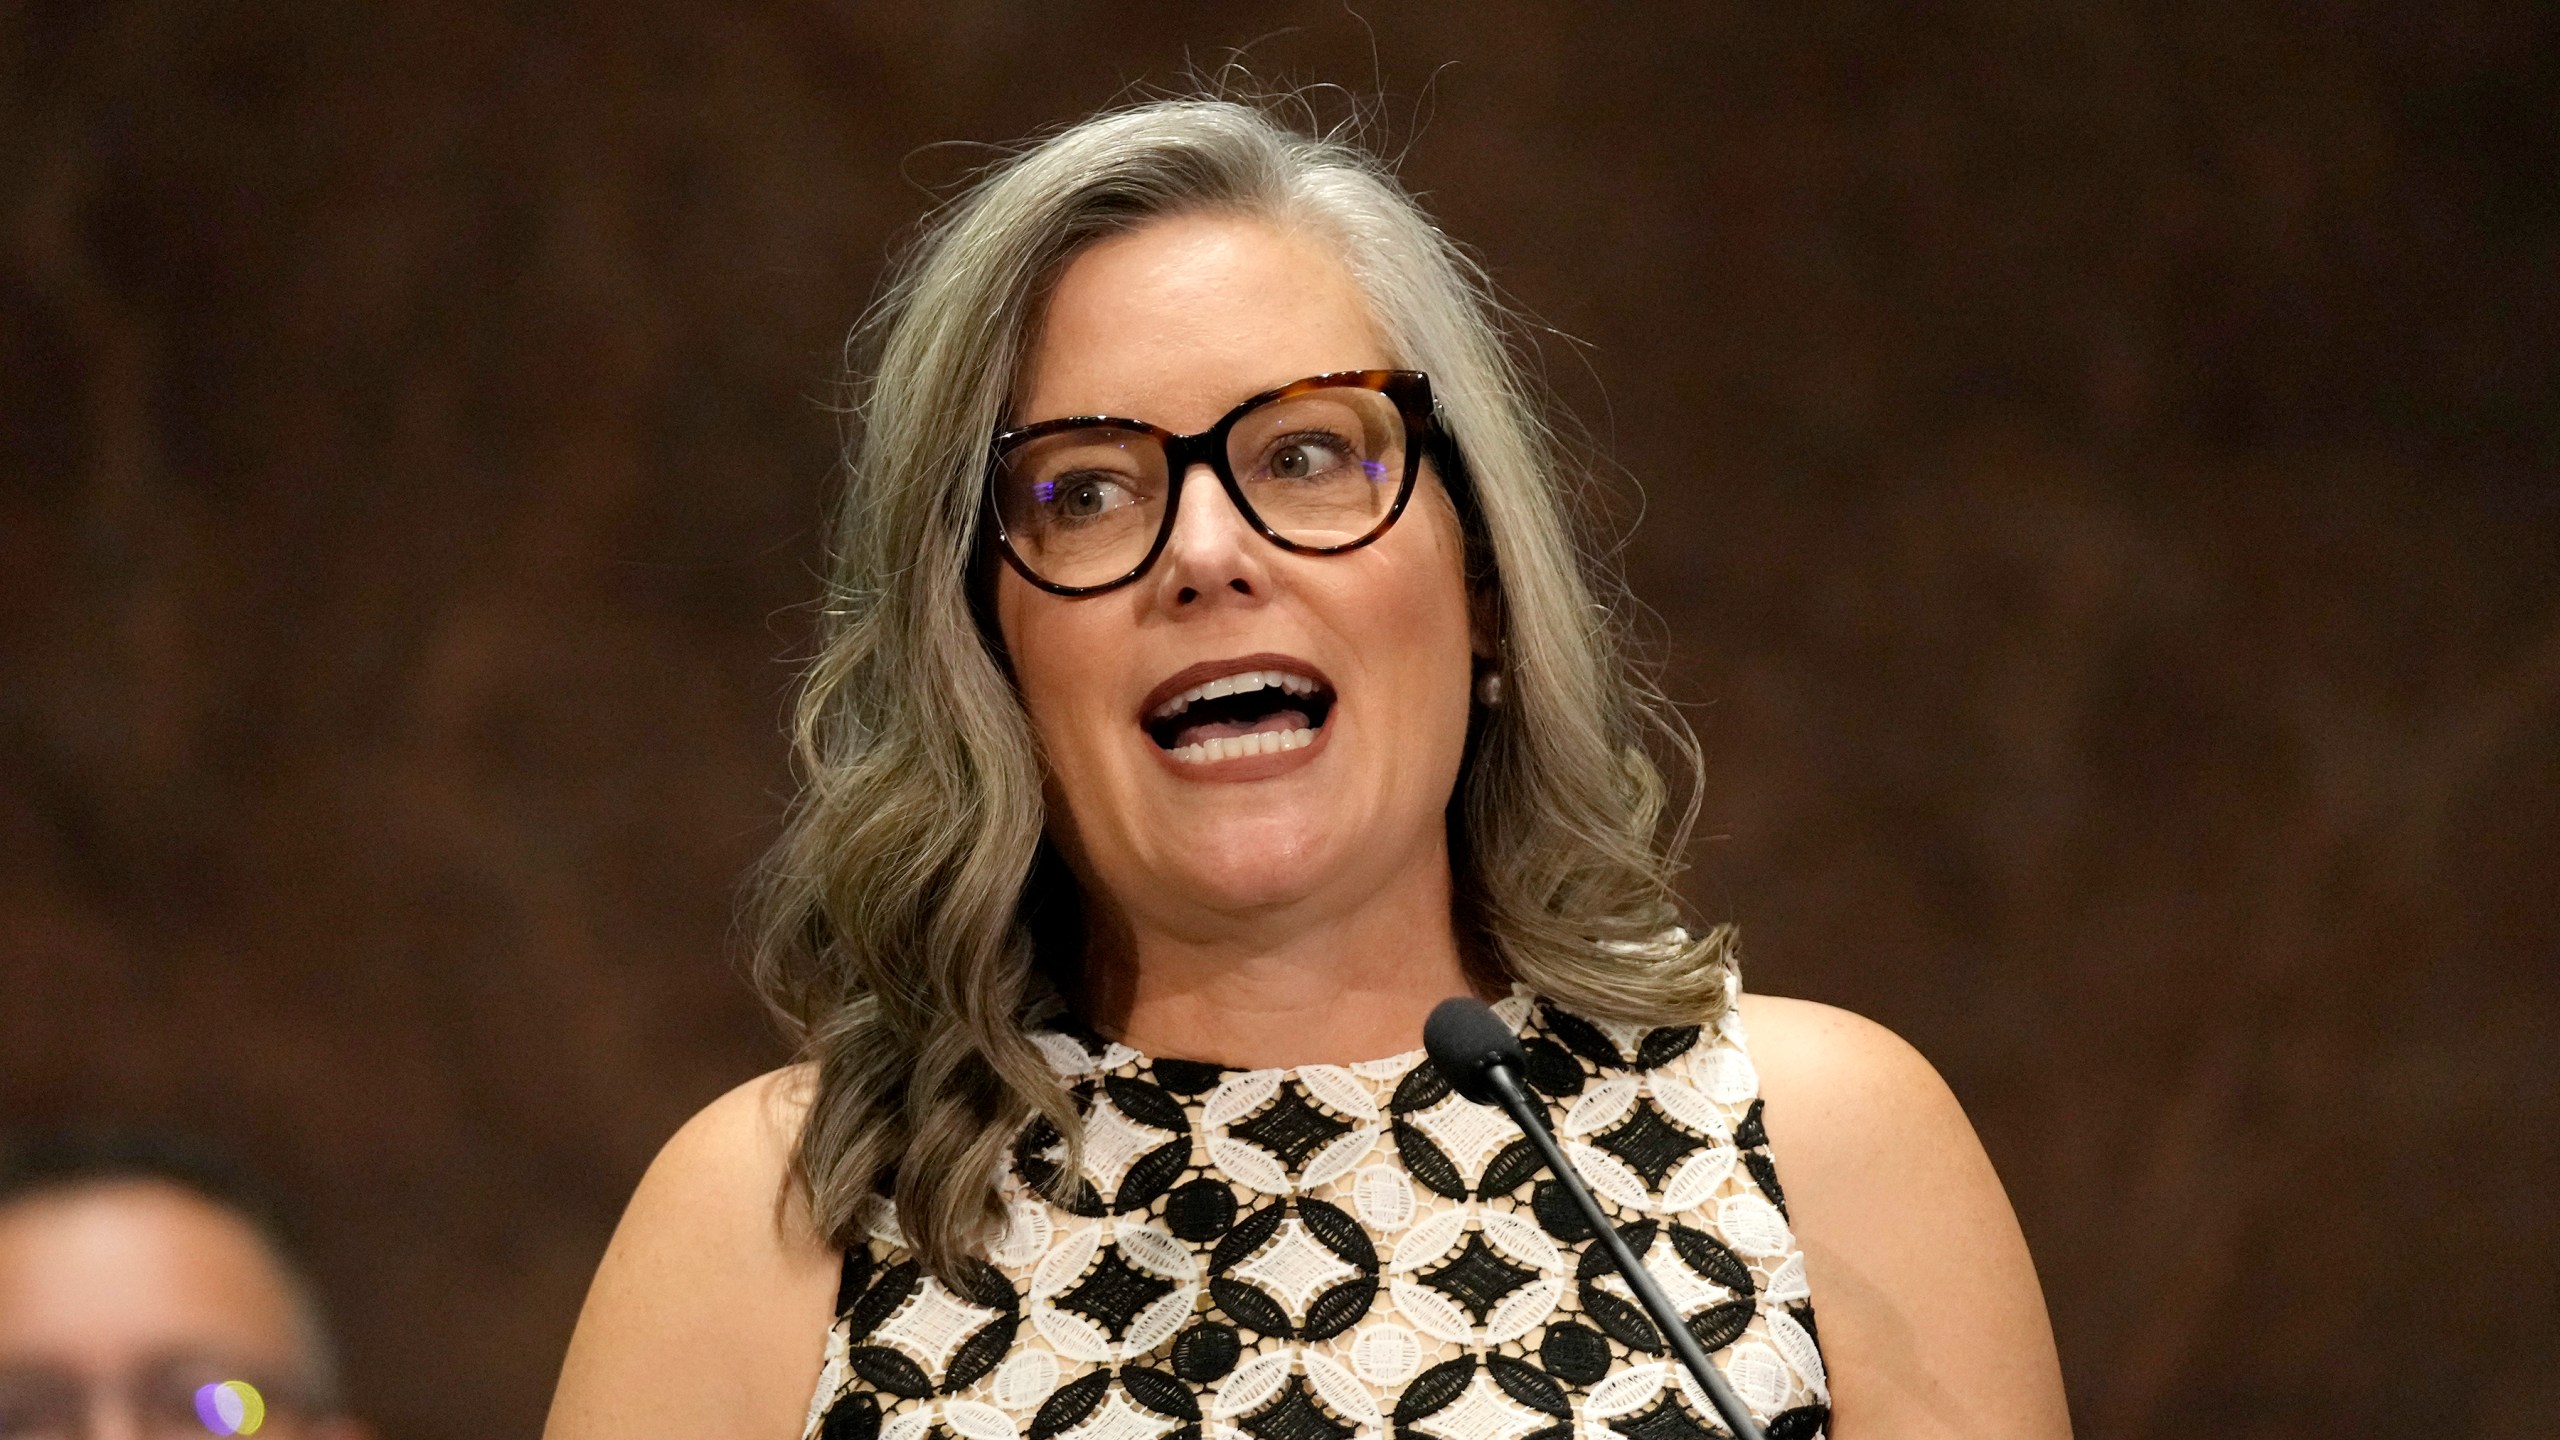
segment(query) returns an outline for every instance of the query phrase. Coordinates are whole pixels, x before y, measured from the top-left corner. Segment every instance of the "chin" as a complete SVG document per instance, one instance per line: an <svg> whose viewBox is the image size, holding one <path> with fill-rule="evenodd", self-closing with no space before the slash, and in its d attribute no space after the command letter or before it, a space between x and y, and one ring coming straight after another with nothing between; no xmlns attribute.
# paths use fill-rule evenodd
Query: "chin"
<svg viewBox="0 0 2560 1440"><path fill-rule="evenodd" d="M1247 911L1288 905L1311 895L1358 858L1348 855L1349 839L1360 829L1335 817L1328 823L1304 816L1238 816L1223 824L1192 828L1179 845L1163 853L1160 874L1169 889L1195 903L1217 911Z"/></svg>

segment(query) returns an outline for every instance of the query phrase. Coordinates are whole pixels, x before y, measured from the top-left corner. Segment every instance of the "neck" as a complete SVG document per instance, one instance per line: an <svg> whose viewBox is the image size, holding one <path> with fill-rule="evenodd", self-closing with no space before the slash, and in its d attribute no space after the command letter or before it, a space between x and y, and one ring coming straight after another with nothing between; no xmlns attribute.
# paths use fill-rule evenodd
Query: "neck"
<svg viewBox="0 0 2560 1440"><path fill-rule="evenodd" d="M1094 916L1076 998L1079 1009L1099 1031L1153 1056L1196 1059L1245 1069L1353 1063L1418 1049L1423 1021L1441 999L1483 988L1469 975L1451 919L1451 889L1445 856L1426 877L1380 890L1355 907L1311 917L1293 906L1211 927L1153 925L1122 912Z"/></svg>

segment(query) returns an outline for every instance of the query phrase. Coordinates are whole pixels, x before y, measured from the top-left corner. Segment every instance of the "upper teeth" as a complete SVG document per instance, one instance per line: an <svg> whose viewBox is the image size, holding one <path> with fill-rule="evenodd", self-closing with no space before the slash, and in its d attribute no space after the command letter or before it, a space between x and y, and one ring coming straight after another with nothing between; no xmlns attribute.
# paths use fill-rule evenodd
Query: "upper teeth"
<svg viewBox="0 0 2560 1440"><path fill-rule="evenodd" d="M1195 702L1275 687L1291 694L1312 694L1317 687L1316 681L1297 674L1275 670L1256 670L1218 677L1181 692L1152 712L1149 719L1162 719L1181 713Z"/></svg>

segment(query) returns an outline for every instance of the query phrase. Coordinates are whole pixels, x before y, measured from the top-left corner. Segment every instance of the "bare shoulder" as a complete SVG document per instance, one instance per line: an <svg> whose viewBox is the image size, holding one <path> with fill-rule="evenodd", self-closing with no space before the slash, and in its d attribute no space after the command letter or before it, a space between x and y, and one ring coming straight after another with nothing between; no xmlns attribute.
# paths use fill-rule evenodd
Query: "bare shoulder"
<svg viewBox="0 0 2560 1440"><path fill-rule="evenodd" d="M1817 1002L1746 992L1741 1005L1756 1066L1765 1072L1774 1067L1801 1074L1802 1079L1819 1082L1826 1070L1845 1063L1852 1073L1838 1078L1852 1082L1842 1088L1860 1088L1882 1078L1912 1083L1915 1071L1934 1073L1917 1050L1885 1027L1848 1010Z"/></svg>
<svg viewBox="0 0 2560 1440"><path fill-rule="evenodd" d="M2039 1284L2005 1193L1956 1097L1923 1055L1888 1029L1847 1011L1810 1002L1747 994L1741 1002L1749 1046L1761 1083L1765 1123L1808 1274L1834 1396L1833 1440L1889 1436L2056 1437L2070 1433L2057 1361Z"/></svg>
<svg viewBox="0 0 2560 1440"><path fill-rule="evenodd" d="M1969 1138L1971 1129L1947 1084L1919 1051L1887 1028L1850 1011L1810 1001L1746 993L1741 1002L1750 1050L1773 1124L1787 1123L1797 1141L1788 1158L1803 1164L1836 1147L1863 1161L1872 1142L1909 1136L1914 1125L1928 1133L1923 1138L1945 1138L1956 1128Z"/></svg>
<svg viewBox="0 0 2560 1440"><path fill-rule="evenodd" d="M808 1100L809 1074L796 1067L768 1073L729 1092L694 1116L664 1146L640 1182L596 1273L568 1353L545 1433L549 1440L666 1436L785 1440L797 1434L820 1368L840 1257L813 1231L789 1165Z"/></svg>

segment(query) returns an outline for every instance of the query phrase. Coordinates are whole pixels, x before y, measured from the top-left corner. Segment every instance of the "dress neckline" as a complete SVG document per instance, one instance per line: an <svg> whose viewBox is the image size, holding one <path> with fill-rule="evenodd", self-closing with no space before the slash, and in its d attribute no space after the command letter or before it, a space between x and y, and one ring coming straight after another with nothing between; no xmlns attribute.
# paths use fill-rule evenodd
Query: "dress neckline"
<svg viewBox="0 0 2560 1440"><path fill-rule="evenodd" d="M1220 1074L1273 1074L1286 1078L1311 1070L1345 1071L1368 1078L1393 1078L1410 1071L1427 1058L1427 1050L1420 1046L1378 1058L1344 1062L1309 1062L1295 1065L1250 1067L1178 1056L1157 1055L1100 1034L1080 1018L1063 1011L1033 1023L1028 1036L1063 1076L1112 1071L1136 1062L1152 1067L1191 1067ZM1490 1006L1516 1036L1522 1033L1537 1004L1536 993L1515 979L1507 994ZM1071 1056L1059 1042L1077 1052Z"/></svg>

